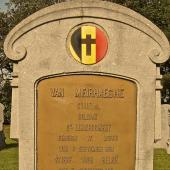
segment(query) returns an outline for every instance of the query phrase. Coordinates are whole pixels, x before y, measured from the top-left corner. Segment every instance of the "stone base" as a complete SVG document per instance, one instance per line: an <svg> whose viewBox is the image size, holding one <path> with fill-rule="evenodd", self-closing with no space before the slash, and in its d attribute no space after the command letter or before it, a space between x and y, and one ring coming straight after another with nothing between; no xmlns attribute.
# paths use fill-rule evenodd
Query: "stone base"
<svg viewBox="0 0 170 170"><path fill-rule="evenodd" d="M5 148L6 145L5 140L5 136L3 131L0 131L0 150L4 148Z"/></svg>

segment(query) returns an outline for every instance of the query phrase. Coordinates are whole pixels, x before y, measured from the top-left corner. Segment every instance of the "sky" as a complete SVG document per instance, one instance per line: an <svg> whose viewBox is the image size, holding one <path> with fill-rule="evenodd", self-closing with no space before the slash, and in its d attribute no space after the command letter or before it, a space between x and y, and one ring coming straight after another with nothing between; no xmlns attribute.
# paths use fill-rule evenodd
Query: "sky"
<svg viewBox="0 0 170 170"><path fill-rule="evenodd" d="M2 11L6 10L5 3L9 1L7 0L0 0L0 11Z"/></svg>

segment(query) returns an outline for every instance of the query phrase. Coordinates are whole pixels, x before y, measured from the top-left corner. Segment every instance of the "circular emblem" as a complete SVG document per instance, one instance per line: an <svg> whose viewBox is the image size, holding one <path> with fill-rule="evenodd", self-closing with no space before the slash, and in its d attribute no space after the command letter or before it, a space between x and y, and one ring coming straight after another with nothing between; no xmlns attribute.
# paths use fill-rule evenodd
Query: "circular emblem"
<svg viewBox="0 0 170 170"><path fill-rule="evenodd" d="M74 58L74 59L83 64L89 65L98 63L100 61L105 57L108 47L108 41L106 35L106 33L101 29L95 26L89 25L82 25L82 26L73 31L69 39L69 49L71 54Z"/></svg>

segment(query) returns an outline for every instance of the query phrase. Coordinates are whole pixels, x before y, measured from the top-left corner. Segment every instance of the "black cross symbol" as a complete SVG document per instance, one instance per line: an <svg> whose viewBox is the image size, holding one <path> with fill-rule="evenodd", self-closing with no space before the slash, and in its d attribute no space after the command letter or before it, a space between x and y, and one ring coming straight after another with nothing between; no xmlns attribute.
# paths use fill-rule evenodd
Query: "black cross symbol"
<svg viewBox="0 0 170 170"><path fill-rule="evenodd" d="M96 44L96 39L92 39L90 34L87 34L86 37L86 39L81 39L81 43L84 44L86 44L87 49L86 54L89 56L91 56L91 46L92 44Z"/></svg>

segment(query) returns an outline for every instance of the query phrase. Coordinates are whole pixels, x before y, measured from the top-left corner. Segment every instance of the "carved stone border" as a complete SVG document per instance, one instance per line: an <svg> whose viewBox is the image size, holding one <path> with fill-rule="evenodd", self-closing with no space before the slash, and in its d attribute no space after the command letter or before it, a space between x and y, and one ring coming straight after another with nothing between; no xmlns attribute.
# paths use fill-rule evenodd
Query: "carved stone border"
<svg viewBox="0 0 170 170"><path fill-rule="evenodd" d="M162 50L163 51L158 51L157 49L153 49L149 52L148 57L155 63L162 63L166 61L170 57L169 43L163 32L150 21L145 18L141 15L125 7L115 4L109 2L105 2L97 0L88 0L90 1L82 0L75 0L75 1L58 4L48 7L37 12L24 20L19 24L10 32L5 41L4 46L4 50L7 56L12 60L17 61L22 60L26 56L27 52L26 47L22 46L15 47L14 45L16 41L26 33L33 29L46 23L65 19L78 18L84 17L85 18L97 18L114 21L123 23L135 28L146 34L151 37L154 41L158 43ZM106 17L102 14L107 13ZM62 15L59 14L62 13Z"/></svg>
<svg viewBox="0 0 170 170"><path fill-rule="evenodd" d="M37 100L38 102L37 95L37 89L38 85L40 82L49 78L54 78L67 76L80 75L91 75L107 77L113 78L117 78L132 82L136 85L136 104L137 102L136 111L136 132L136 138L135 149L136 153L135 162L135 170L137 170L139 167L138 157L139 153L140 137L139 133L140 121L140 111L139 107L141 91L140 93L140 84L136 79L129 77L121 75L118 75L110 73L97 72L91 71L93 72L83 71L81 72L76 72L60 73L51 75L47 75L39 78L35 81L34 86L34 113L35 111L34 118L34 131L35 135L34 152L34 170L37 170L37 133Z"/></svg>

